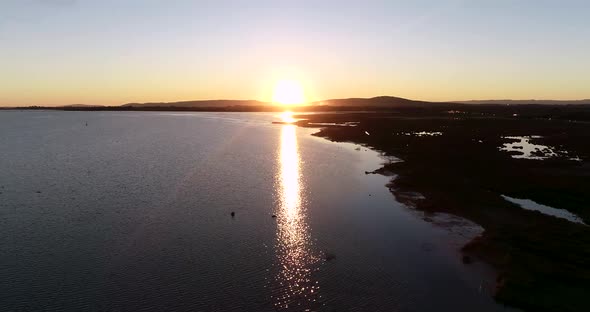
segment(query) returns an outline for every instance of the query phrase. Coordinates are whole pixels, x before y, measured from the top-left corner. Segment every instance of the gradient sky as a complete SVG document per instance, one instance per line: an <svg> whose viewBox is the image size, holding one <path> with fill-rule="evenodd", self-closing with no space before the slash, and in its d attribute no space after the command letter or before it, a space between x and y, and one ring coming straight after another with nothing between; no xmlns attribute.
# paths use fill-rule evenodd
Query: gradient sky
<svg viewBox="0 0 590 312"><path fill-rule="evenodd" d="M505 0L339 1L277 1L88 0L0 0L0 105L56 105L76 103L102 104L203 99L248 99L271 100L274 83L280 78L300 79L310 100L388 95L427 100L500 99L573 99L590 98L590 1Z"/></svg>

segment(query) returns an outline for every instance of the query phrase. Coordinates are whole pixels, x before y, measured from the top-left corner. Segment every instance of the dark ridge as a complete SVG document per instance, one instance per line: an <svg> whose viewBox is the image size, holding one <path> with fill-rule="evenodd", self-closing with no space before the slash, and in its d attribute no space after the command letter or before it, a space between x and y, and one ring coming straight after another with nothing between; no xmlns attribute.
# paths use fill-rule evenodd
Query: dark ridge
<svg viewBox="0 0 590 312"><path fill-rule="evenodd" d="M503 99L499 100L477 100L457 101L453 101L457 103L472 104L486 104L509 105L525 105L529 104L548 105L586 105L590 104L590 99L572 100L537 100L533 99L527 100L520 100Z"/></svg>
<svg viewBox="0 0 590 312"><path fill-rule="evenodd" d="M361 107L423 107L441 104L443 104L438 102L433 102L414 100L407 99L398 97L388 96L377 96L379 97L367 98L359 98L337 99L333 99L313 102L312 105L344 106ZM444 103L447 104L455 104L453 103Z"/></svg>
<svg viewBox="0 0 590 312"><path fill-rule="evenodd" d="M103 107L103 105L87 104L71 104L67 105L64 105L59 107L74 108L82 108L99 107Z"/></svg>
<svg viewBox="0 0 590 312"><path fill-rule="evenodd" d="M166 102L131 103L124 104L120 107L173 107L180 108L195 107L208 108L231 107L235 107L250 106L257 107L271 105L271 103L263 102L255 100L194 100L192 101Z"/></svg>
<svg viewBox="0 0 590 312"><path fill-rule="evenodd" d="M371 98L332 99L308 103L307 105L289 106L277 105L272 103L254 100L203 100L168 102L129 103L116 106L107 106L83 104L77 104L58 106L0 107L0 109L26 109L94 111L200 111L223 112L271 112L289 110L297 112L368 111L411 112L409 111L439 113L454 110L459 110L463 112L498 113L503 115L506 111L516 115L523 111L530 112L535 111L538 117L559 114L566 112L581 112L586 115L590 106L590 100L568 101L523 101L501 100L453 102L433 102L408 99L390 96L379 96Z"/></svg>

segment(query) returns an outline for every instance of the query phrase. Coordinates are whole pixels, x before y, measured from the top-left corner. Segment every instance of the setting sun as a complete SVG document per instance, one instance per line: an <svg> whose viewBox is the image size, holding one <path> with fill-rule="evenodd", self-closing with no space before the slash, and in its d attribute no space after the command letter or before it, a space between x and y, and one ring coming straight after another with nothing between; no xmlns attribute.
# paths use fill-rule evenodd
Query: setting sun
<svg viewBox="0 0 590 312"><path fill-rule="evenodd" d="M294 80L279 80L275 86L273 96L273 102L284 105L291 105L302 104L305 102L305 98L303 89L301 85L298 81Z"/></svg>

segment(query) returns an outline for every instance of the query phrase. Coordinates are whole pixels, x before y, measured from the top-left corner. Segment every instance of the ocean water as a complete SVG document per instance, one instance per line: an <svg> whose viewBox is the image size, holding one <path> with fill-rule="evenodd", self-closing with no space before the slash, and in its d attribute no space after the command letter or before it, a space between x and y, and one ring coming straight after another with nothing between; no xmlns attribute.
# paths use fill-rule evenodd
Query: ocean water
<svg viewBox="0 0 590 312"><path fill-rule="evenodd" d="M347 143L333 143L311 135L315 130L270 123L280 117L270 113L63 112L49 111L1 111L0 120L0 311L167 311L498 311L507 309L495 303L489 294L494 285L494 273L482 263L462 265L458 249L481 229L476 226L449 216L426 216L395 201L385 186L388 177L364 173L378 168L385 159L376 152Z"/></svg>

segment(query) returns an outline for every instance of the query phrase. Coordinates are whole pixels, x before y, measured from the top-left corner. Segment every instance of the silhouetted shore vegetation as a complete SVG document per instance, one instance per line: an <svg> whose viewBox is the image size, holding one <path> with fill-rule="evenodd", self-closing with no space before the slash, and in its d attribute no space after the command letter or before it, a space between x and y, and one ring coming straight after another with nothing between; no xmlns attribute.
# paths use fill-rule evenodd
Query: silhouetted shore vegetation
<svg viewBox="0 0 590 312"><path fill-rule="evenodd" d="M388 186L397 199L420 211L452 213L478 223L486 230L462 249L463 254L469 256L467 263L478 259L493 265L499 272L495 297L500 302L529 311L590 311L590 227L525 209L504 199L501 195L529 199L542 204L570 211L581 217L586 224L590 224L590 123L588 119L590 107L512 106L473 106L463 110L452 111L420 109L392 112L300 115L298 125L304 127L319 127L313 123L336 123L332 126L322 126L316 135L334 141L355 142L404 160L386 165L377 172L396 174ZM498 148L510 140L506 136L533 136L536 143L555 147L569 154L542 160L516 159L509 153ZM337 126L354 121L357 126Z"/></svg>

